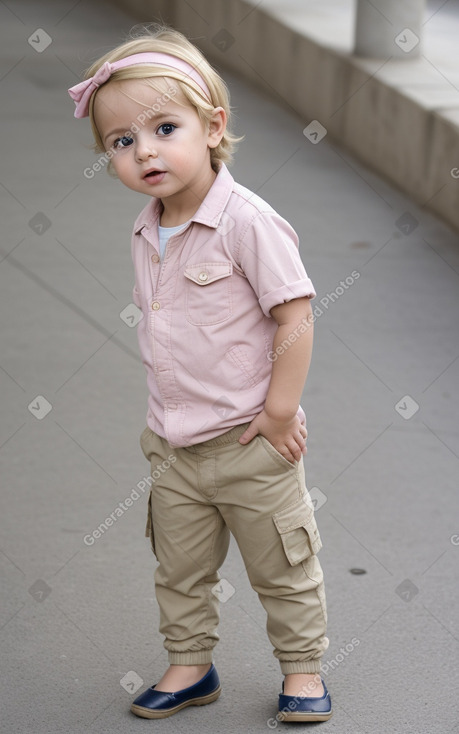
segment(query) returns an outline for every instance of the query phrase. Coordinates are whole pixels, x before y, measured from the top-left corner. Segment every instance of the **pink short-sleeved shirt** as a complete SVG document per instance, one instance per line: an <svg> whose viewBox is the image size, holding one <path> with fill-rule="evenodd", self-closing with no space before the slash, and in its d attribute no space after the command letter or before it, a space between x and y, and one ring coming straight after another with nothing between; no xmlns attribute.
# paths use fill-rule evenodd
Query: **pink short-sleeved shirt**
<svg viewBox="0 0 459 734"><path fill-rule="evenodd" d="M135 271L134 302L142 311L143 316L137 327L141 356L147 372L148 396L147 423L151 430L167 439L172 447L189 446L218 436L238 424L252 420L264 407L272 369L270 354L277 323L269 313L272 307L299 297L313 298L316 294L300 258L297 235L288 223L260 198L234 181L226 166L222 165L212 187L185 229L169 239L163 261L159 255L158 225L162 206L160 200L155 198L144 208L135 222L132 238L132 255ZM299 405L298 415L305 424L304 410Z"/></svg>

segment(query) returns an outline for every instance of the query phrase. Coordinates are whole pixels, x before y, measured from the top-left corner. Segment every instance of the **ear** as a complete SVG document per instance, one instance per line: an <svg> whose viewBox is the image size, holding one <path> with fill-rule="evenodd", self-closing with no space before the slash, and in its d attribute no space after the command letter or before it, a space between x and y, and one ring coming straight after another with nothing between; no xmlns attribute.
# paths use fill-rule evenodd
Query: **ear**
<svg viewBox="0 0 459 734"><path fill-rule="evenodd" d="M216 107L213 112L212 117L209 123L208 134L208 148L214 148L218 146L226 130L227 116L223 107Z"/></svg>

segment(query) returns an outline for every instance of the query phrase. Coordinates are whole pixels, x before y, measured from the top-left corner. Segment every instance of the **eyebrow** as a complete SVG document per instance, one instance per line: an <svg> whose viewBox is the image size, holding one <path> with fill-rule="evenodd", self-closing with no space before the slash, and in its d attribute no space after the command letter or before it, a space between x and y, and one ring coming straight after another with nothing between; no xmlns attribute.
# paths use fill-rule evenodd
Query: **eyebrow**
<svg viewBox="0 0 459 734"><path fill-rule="evenodd" d="M147 115L148 121L154 120L154 122L158 122L162 119L181 119L177 114L171 113L162 112L158 114L155 113L150 119ZM121 127L110 131L104 136L103 140L105 141L113 135L124 134L131 132L130 128L137 122L133 122L130 127ZM150 109L149 107L145 109Z"/></svg>

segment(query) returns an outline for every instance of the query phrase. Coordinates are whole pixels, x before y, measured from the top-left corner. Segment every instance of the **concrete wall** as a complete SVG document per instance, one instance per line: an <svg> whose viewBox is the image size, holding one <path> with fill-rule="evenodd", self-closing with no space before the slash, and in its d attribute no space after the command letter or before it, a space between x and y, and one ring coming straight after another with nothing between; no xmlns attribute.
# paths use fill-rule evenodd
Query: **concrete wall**
<svg viewBox="0 0 459 734"><path fill-rule="evenodd" d="M133 15L133 23L161 20L187 33L215 65L234 70L249 80L262 86L295 110L306 126L313 120L318 120L327 130L328 135L344 146L375 171L389 179L421 205L434 212L459 231L459 95L425 59L369 59L355 56L350 38L350 7L346 16L338 12L344 5L323 0L319 10L324 11L328 3L329 14L318 17L318 10L297 1L283 3L265 0L260 5L250 0L112 0Z"/></svg>

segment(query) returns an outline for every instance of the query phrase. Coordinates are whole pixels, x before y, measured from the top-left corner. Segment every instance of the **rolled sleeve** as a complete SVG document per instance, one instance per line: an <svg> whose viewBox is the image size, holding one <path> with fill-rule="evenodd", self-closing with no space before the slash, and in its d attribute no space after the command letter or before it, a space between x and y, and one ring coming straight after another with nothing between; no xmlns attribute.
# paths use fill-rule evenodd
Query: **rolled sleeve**
<svg viewBox="0 0 459 734"><path fill-rule="evenodd" d="M256 294L263 313L267 316L271 316L270 309L277 305L302 297L314 298L316 294L312 282L308 276L300 257L297 236L292 227L281 217L273 211L259 213L250 224L240 244L239 257L243 271Z"/></svg>

